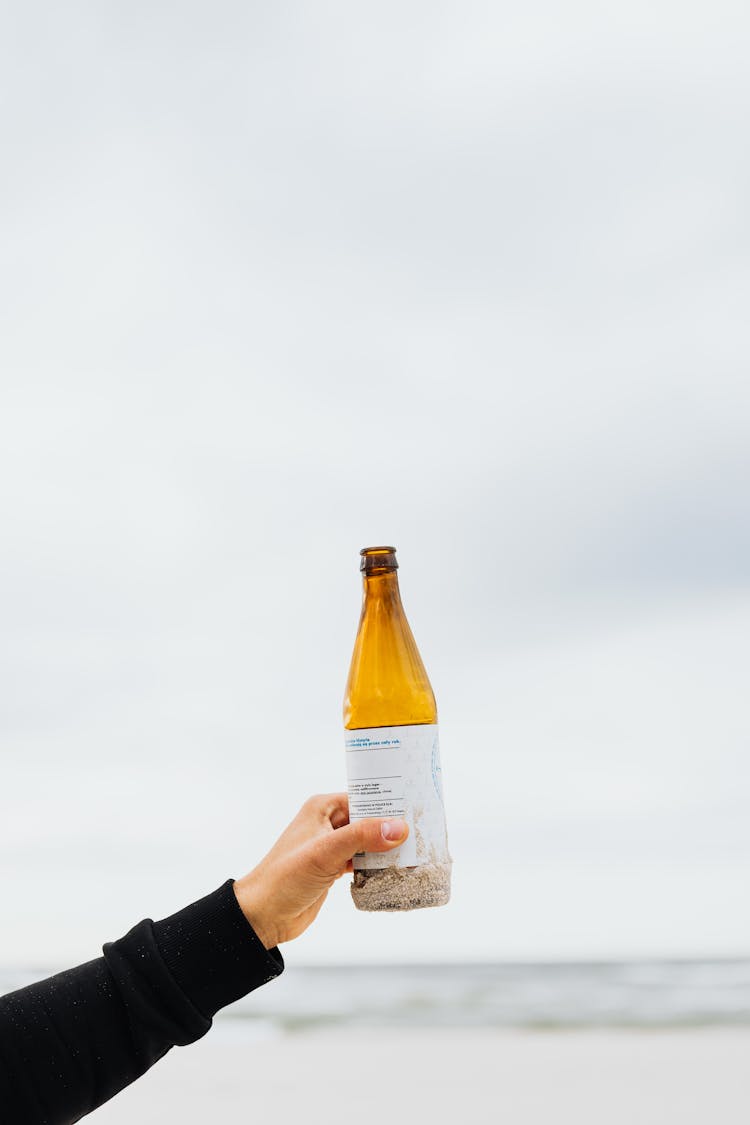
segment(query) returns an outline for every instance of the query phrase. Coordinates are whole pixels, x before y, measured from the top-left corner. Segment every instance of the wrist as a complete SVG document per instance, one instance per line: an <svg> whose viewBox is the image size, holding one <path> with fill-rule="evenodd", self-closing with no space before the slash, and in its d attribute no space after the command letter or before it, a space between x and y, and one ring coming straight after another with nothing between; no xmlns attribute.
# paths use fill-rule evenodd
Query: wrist
<svg viewBox="0 0 750 1125"><path fill-rule="evenodd" d="M278 937L275 926L271 924L267 910L264 909L250 876L246 876L234 882L233 889L239 906L246 920L266 950L274 949L278 944Z"/></svg>

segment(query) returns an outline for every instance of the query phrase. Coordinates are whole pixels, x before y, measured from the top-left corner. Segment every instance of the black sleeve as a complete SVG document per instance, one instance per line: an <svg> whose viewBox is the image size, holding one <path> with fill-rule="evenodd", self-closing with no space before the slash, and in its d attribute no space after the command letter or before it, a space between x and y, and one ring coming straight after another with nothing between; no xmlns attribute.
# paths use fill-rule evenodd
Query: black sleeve
<svg viewBox="0 0 750 1125"><path fill-rule="evenodd" d="M213 893L162 921L142 920L124 937L103 947L104 956L0 998L0 1124L5 1125L72 1125L142 1074L174 1045L193 1042L208 1032L215 1012L280 974L285 966L278 948L267 952L241 912L230 880Z"/></svg>

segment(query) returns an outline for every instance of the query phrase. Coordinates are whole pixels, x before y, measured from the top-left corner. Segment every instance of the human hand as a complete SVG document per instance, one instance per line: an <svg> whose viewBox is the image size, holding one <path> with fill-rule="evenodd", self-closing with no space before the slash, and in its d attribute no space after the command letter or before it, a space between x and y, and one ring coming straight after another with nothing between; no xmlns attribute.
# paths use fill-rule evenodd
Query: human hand
<svg viewBox="0 0 750 1125"><path fill-rule="evenodd" d="M266 949L298 937L317 916L333 883L342 875L352 871L352 856L360 851L387 852L403 843L408 834L408 825L403 820L369 818L349 823L348 800L345 792L311 797L282 834L270 851L250 873L234 883L234 891L243 913Z"/></svg>

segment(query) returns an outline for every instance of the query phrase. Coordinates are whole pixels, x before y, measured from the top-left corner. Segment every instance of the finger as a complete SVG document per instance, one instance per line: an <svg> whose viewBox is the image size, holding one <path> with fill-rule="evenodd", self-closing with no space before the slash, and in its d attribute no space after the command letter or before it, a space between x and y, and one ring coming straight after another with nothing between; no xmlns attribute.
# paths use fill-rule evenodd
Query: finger
<svg viewBox="0 0 750 1125"><path fill-rule="evenodd" d="M358 852L387 852L399 846L406 839L409 829L405 821L398 819L385 820L372 818L355 821L333 831L315 841L311 849L314 861L319 868L331 876L338 871Z"/></svg>
<svg viewBox="0 0 750 1125"><path fill-rule="evenodd" d="M302 811L320 820L330 821L335 828L349 822L348 796L346 792L335 793L315 795L306 801Z"/></svg>
<svg viewBox="0 0 750 1125"><path fill-rule="evenodd" d="M335 829L339 829L349 823L349 818L348 809L345 810L340 808L334 811L330 816L330 824Z"/></svg>

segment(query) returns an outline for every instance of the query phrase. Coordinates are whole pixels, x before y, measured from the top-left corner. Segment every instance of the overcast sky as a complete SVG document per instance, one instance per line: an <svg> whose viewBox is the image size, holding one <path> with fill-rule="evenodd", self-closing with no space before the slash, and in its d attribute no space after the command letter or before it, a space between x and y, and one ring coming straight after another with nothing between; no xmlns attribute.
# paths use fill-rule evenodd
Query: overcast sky
<svg viewBox="0 0 750 1125"><path fill-rule="evenodd" d="M143 916L164 915L252 866L308 793L345 787L340 705L359 611L358 548L385 541L398 546L403 598L438 698L455 892L449 908L401 917L357 914L341 884L321 921L287 953L295 961L741 953L750 941L749 567L750 19L745 3L303 4L117 2L7 5L0 17L0 621L0 886L0 963L58 964L89 957Z"/></svg>

